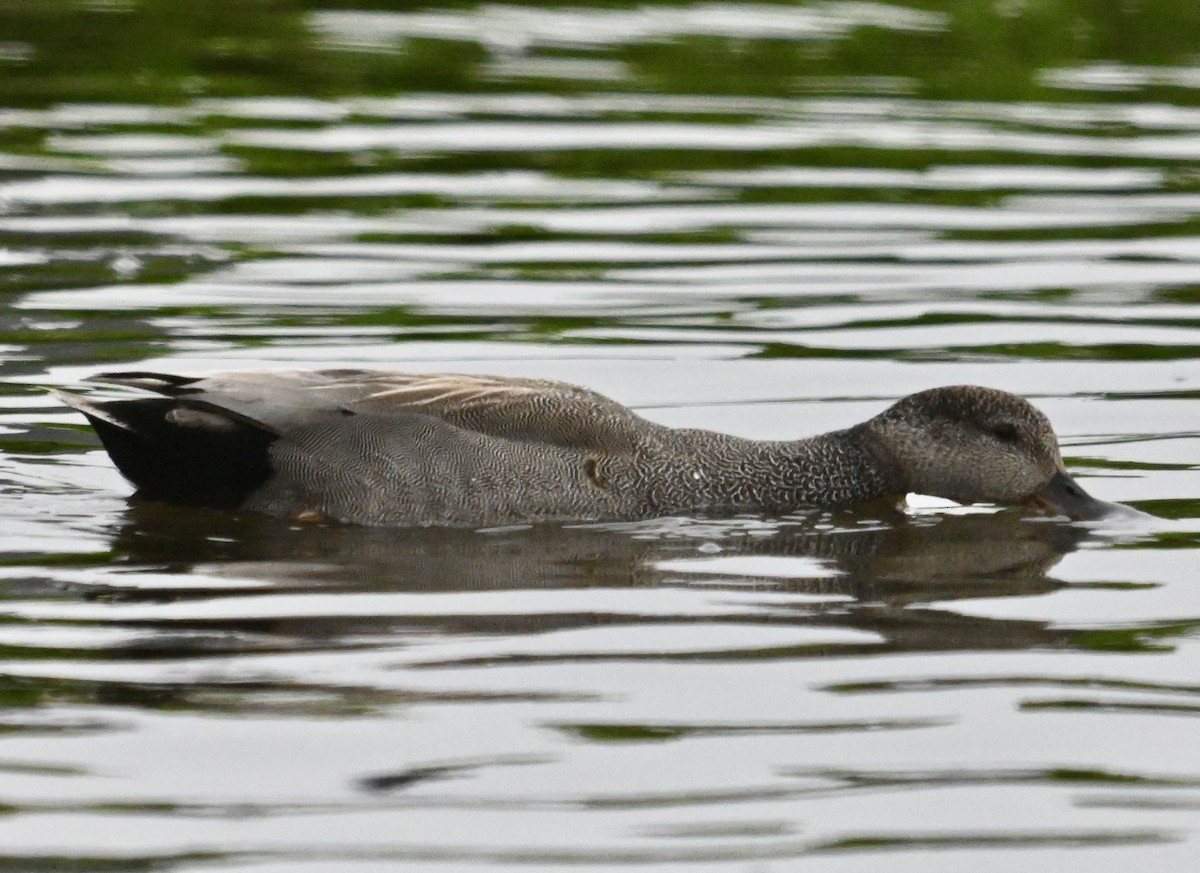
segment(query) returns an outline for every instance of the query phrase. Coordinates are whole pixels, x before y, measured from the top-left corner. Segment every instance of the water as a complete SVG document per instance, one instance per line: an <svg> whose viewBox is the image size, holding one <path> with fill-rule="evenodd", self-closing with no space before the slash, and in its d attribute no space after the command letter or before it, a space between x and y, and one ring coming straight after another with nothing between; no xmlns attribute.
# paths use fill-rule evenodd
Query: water
<svg viewBox="0 0 1200 873"><path fill-rule="evenodd" d="M1200 855L1200 593L1200 363L1200 87L1193 2L1076 10L1049 3L530 5L433 5L418 11L211 2L204 17L144 2L32 4L0 11L0 592L0 866L16 870L343 871L747 871L889 869L1191 871ZM862 421L905 393L941 384L982 383L1030 396L1056 423L1069 467L1090 492L1160 516L1091 527L1004 510L915 506L893 514L830 513L463 531L296 527L272 519L135 504L82 420L44 393L104 368L196 373L252 367L365 366L560 378L599 388L661 423L788 438Z"/></svg>

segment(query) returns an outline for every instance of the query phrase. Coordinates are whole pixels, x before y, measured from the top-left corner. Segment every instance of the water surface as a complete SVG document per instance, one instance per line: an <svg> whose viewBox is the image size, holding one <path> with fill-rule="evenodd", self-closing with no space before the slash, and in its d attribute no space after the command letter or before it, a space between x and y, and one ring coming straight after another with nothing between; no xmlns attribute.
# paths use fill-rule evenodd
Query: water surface
<svg viewBox="0 0 1200 873"><path fill-rule="evenodd" d="M1052 4L434 4L427 6L208 3L203 17L155 1L103 4L63 1L0 10L0 684L0 863L16 869L235 871L756 871L805 869L1191 870L1200 851L1198 542L1200 426L1200 95L1194 3L1075 10ZM662 423L782 439L850 425L912 390L966 381L1025 394L1056 423L1069 467L1091 493L1154 513L1159 521L1091 527L1010 510L913 507L893 513L820 513L475 531L299 526L261 517L136 504L84 423L45 392L106 368L205 373L233 367L363 366L565 379L597 388Z"/></svg>

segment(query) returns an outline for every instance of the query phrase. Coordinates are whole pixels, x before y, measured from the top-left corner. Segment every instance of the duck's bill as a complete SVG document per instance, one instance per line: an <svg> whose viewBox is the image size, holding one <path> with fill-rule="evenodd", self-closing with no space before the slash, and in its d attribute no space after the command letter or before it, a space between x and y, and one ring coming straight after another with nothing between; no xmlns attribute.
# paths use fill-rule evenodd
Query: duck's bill
<svg viewBox="0 0 1200 873"><path fill-rule="evenodd" d="M1091 496L1065 471L1060 470L1044 487L1030 498L1029 503L1039 508L1067 516L1073 520L1092 520L1101 518L1119 509L1119 505L1105 502Z"/></svg>

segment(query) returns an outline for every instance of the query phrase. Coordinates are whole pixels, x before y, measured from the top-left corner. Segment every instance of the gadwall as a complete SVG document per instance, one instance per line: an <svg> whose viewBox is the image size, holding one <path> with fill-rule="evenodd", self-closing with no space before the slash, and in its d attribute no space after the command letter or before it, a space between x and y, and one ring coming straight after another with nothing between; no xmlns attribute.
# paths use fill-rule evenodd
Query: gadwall
<svg viewBox="0 0 1200 873"><path fill-rule="evenodd" d="M631 520L678 514L783 513L806 507L849 507L917 492L967 503L1027 504L1078 518L1098 518L1113 506L1090 497L1065 471L1055 435L1047 417L1022 398L997 390L972 386L941 387L909 395L871 419L854 427L794 441L759 441L698 429L677 429L653 423L600 393L562 382L451 374L413 374L352 370L231 373L201 378L138 372L102 374L89 381L151 391L157 396L101 401L62 392L61 399L87 416L115 464L143 498L207 507L251 510L303 521L333 520L368 525L493 526L536 521Z"/></svg>

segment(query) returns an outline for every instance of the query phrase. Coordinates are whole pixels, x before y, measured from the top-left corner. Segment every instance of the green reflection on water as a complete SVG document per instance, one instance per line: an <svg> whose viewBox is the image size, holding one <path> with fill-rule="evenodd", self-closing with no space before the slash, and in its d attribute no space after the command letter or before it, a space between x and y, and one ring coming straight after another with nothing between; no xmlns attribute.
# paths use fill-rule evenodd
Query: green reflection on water
<svg viewBox="0 0 1200 873"><path fill-rule="evenodd" d="M1195 633L1198 628L1195 624L1175 624L1159 627L1108 628L1079 632L1071 637L1071 646L1096 651L1118 651L1128 653L1136 652L1155 653L1172 650L1177 640Z"/></svg>
<svg viewBox="0 0 1200 873"><path fill-rule="evenodd" d="M456 91L504 88L510 79L564 93L594 87L594 82L540 68L534 75L491 70L484 8L462 3L427 4L420 11L396 3L214 0L201 4L146 0L106 4L53 0L30 3L8 0L0 5L0 28L10 49L0 56L0 101L13 106L79 101L181 103L199 96L239 96L269 94L325 96L431 90ZM1046 86L1039 71L1119 58L1135 65L1189 63L1200 27L1200 8L1191 0L1158 0L1151 4L1050 0L997 4L958 0L922 0L846 24L838 20L839 4L811 4L829 30L744 38L678 33L669 38L585 42L587 58L615 64L642 89L681 94L745 94L789 96L837 86L847 91L909 90L918 96L965 99L1046 99L1064 95ZM311 13L345 7L457 15L474 32L459 39L400 36L361 46L323 42ZM603 10L617 18L640 4L612 0L540 4L554 10ZM526 56L554 60L564 52L548 40L534 40L525 49ZM1175 99L1198 100L1198 95L1157 83ZM1068 99L1090 99L1089 92L1076 92Z"/></svg>

